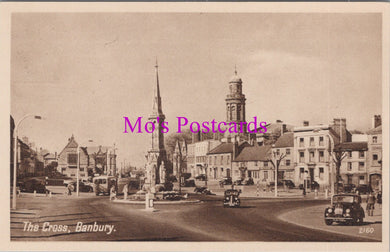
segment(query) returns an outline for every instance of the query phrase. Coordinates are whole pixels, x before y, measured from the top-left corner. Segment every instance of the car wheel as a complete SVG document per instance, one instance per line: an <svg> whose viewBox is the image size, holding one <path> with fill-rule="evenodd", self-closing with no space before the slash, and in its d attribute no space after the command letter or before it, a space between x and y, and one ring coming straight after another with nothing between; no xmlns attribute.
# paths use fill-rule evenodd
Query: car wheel
<svg viewBox="0 0 390 252"><path fill-rule="evenodd" d="M327 220L326 218L325 223L327 225L332 225L333 221L331 220Z"/></svg>

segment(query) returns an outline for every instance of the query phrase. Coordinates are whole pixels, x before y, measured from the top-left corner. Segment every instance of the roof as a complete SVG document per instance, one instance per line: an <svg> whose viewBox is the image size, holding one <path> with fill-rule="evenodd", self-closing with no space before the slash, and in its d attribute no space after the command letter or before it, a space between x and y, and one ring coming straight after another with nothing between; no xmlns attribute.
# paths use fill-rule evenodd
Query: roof
<svg viewBox="0 0 390 252"><path fill-rule="evenodd" d="M88 147L84 147L86 148L88 153L91 154L95 153L99 153L100 150L100 153L106 153L108 149L109 150L113 148L112 147L106 146L86 146Z"/></svg>
<svg viewBox="0 0 390 252"><path fill-rule="evenodd" d="M335 147L335 149L339 149L349 151L355 151L366 150L368 149L367 142L344 142L340 144L337 144Z"/></svg>
<svg viewBox="0 0 390 252"><path fill-rule="evenodd" d="M208 152L207 154L216 154L229 153L233 153L233 144L235 144L231 142L229 143L222 143L213 149ZM247 146L251 146L250 144L246 142L243 142L238 144L238 153L243 148Z"/></svg>
<svg viewBox="0 0 390 252"><path fill-rule="evenodd" d="M284 124L285 125L287 132L293 131L295 126L281 122L277 122L275 123L270 123L264 126L268 129L267 130L265 134L280 134L281 130ZM261 129L262 131L265 130L261 127L258 127L256 130L258 133Z"/></svg>
<svg viewBox="0 0 390 252"><path fill-rule="evenodd" d="M382 132L382 125L381 125L377 127L369 130L368 129L367 134L373 135L376 134L381 134Z"/></svg>
<svg viewBox="0 0 390 252"><path fill-rule="evenodd" d="M254 145L256 146L245 147L242 151L237 157L234 161L240 162L247 161L267 161L268 159L268 157L267 156L271 148L272 147L268 145L262 146Z"/></svg>
<svg viewBox="0 0 390 252"><path fill-rule="evenodd" d="M288 147L294 147L294 133L292 132L288 132L279 137L280 138L276 141L275 146L275 147L279 148Z"/></svg>

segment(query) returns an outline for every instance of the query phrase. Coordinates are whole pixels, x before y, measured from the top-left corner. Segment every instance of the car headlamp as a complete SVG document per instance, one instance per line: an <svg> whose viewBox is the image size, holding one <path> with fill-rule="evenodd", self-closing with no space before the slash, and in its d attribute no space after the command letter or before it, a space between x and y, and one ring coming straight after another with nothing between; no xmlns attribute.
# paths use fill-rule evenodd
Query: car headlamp
<svg viewBox="0 0 390 252"><path fill-rule="evenodd" d="M328 210L328 213L332 213L332 209L330 207Z"/></svg>
<svg viewBox="0 0 390 252"><path fill-rule="evenodd" d="M226 200L229 200L229 197L226 197Z"/></svg>
<svg viewBox="0 0 390 252"><path fill-rule="evenodd" d="M350 213L350 209L346 209L346 212L347 214Z"/></svg>

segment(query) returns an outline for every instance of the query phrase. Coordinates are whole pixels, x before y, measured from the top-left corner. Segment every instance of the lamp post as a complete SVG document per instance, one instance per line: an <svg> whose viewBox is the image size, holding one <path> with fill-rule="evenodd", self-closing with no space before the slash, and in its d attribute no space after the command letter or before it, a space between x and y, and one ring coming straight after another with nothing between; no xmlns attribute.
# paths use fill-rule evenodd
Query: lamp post
<svg viewBox="0 0 390 252"><path fill-rule="evenodd" d="M78 198L79 196L79 178L80 162L80 149L81 145L80 143L77 147L77 173L76 171L77 176L76 189L76 194ZM88 140L88 142L93 142L93 140Z"/></svg>
<svg viewBox="0 0 390 252"><path fill-rule="evenodd" d="M23 120L29 117L34 117L34 119L42 120L43 118L40 116L31 114L28 114L23 117L23 119L22 117L16 125L14 132L15 132L14 137L14 162L13 167L14 165L13 176L13 190L12 205L12 209L16 209L16 194L17 174L17 160L18 140L18 130L19 126Z"/></svg>

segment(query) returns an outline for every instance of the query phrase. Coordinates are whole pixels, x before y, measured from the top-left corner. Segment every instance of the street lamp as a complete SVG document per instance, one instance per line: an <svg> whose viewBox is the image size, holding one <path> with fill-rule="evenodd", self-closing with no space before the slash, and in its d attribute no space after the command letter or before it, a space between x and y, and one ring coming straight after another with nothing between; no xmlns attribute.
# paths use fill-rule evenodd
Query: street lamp
<svg viewBox="0 0 390 252"><path fill-rule="evenodd" d="M22 117L16 125L14 132L15 132L14 141L14 162L13 167L14 165L13 176L13 194L12 205L12 209L16 209L16 190L17 172L17 163L18 137L18 128L22 121L27 118L30 117L34 117L34 119L42 120L43 118L40 116L31 114L28 114L23 117L23 119Z"/></svg>
<svg viewBox="0 0 390 252"><path fill-rule="evenodd" d="M80 143L77 147L77 174L76 172L77 176L76 189L77 193L76 194L78 198L79 195L79 178L80 162L80 149L81 145ZM93 140L88 140L88 142L93 142Z"/></svg>

